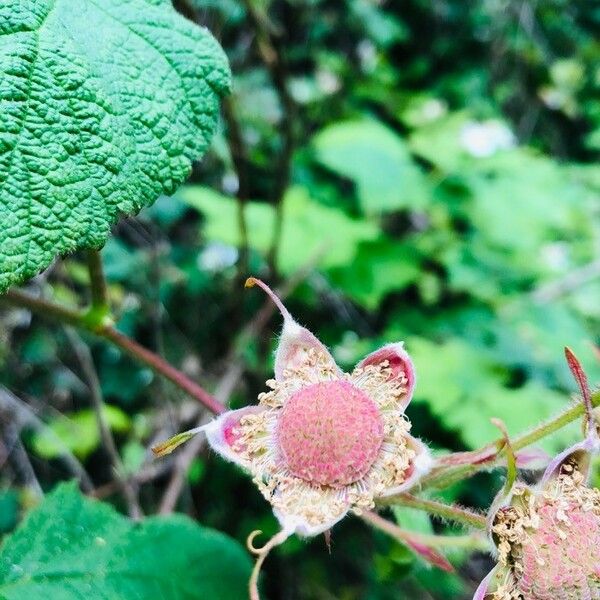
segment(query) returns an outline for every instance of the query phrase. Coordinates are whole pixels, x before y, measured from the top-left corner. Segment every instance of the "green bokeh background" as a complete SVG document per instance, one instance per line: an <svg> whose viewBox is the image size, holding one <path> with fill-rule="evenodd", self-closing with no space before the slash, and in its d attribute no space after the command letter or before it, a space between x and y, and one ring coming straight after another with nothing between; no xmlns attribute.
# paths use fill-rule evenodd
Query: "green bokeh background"
<svg viewBox="0 0 600 600"><path fill-rule="evenodd" d="M600 120L599 9L587 1L437 0L378 1L372 0L263 0L256 6L276 24L291 95L296 105L291 181L282 201L282 234L277 256L277 278L285 280L308 265L308 272L286 303L294 315L329 345L339 363L347 368L383 343L404 340L417 365L418 385L409 413L415 433L441 452L474 449L499 435L488 419L502 417L511 435L525 430L567 405L575 387L563 358L563 345L571 346L586 367L592 384L600 381L600 362L592 347L600 344ZM159 352L212 390L227 367L240 330L265 302L257 291L242 292L241 277L251 274L274 280L267 263L278 212L273 202L283 132L290 122L259 56L244 6L237 1L196 0L179 5L216 33L230 59L235 78L231 107L239 122L248 178L248 273L240 273L237 178L224 123L211 150L179 193L120 223L102 253L121 329ZM263 582L266 597L276 599L467 600L491 563L484 554L450 553L458 574L450 575L425 567L406 548L351 517L334 529L330 554L323 540L290 540L268 559ZM0 381L26 399L83 462L98 486L112 476L90 414L88 393L62 330L14 310L0 313ZM147 447L154 434L189 425L194 404L179 392L105 343L89 338L113 426L127 469L134 473L148 465ZM277 530L269 508L246 476L205 450L194 462L177 509L242 541L253 529ZM280 320L273 318L264 332L242 347L244 370L231 402L235 407L254 402L272 370L272 353ZM444 491L440 498L485 510L501 484L501 472L478 476ZM48 281L56 297L70 301L85 290L86 274L80 256L60 261ZM30 434L26 444L44 489L68 476L53 458L53 440ZM9 531L17 523L23 502L18 479L9 469L0 476L0 532ZM419 532L456 532L448 526L407 510L384 514ZM148 513L155 509L169 478L161 476L141 486L141 499ZM575 425L545 441L544 449L555 453L577 438ZM107 498L123 509L119 495Z"/></svg>

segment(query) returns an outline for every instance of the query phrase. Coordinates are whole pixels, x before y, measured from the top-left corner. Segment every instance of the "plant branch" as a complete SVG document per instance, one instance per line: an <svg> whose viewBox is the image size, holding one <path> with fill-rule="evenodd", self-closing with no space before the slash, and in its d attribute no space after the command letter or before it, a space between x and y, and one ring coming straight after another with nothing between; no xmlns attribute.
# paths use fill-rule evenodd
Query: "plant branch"
<svg viewBox="0 0 600 600"><path fill-rule="evenodd" d="M143 515L134 485L127 478L126 473L107 419L104 399L98 375L89 348L72 328L64 328L87 382L100 434L104 447L110 458L116 480L126 501L129 515L132 519L139 520Z"/></svg>
<svg viewBox="0 0 600 600"><path fill-rule="evenodd" d="M50 434L54 443L56 443L60 449L60 454L58 458L62 461L70 472L78 479L82 489L86 492L93 490L93 484L89 476L81 464L77 459L69 450L64 443L33 411L26 403L3 386L0 386L0 410L10 414L14 422L19 428L28 427L37 432L45 432Z"/></svg>
<svg viewBox="0 0 600 600"><path fill-rule="evenodd" d="M178 387L202 404L213 413L218 414L223 412L224 408L214 397L184 374L155 353L145 348L135 341L121 333L112 326L104 322L99 324L95 319L89 319L89 312L82 311L62 306L17 290L10 290L6 295L0 296L0 300L15 306L26 308L37 315L85 330L109 341L120 348L134 358L147 365L156 373L168 379Z"/></svg>
<svg viewBox="0 0 600 600"><path fill-rule="evenodd" d="M445 535L425 534L406 530L389 520L372 511L365 511L360 516L361 519L380 530L395 538L405 541L408 539L419 542L430 547L449 547L487 550L489 547L487 540L478 532L465 535Z"/></svg>
<svg viewBox="0 0 600 600"><path fill-rule="evenodd" d="M35 314L61 323L78 327L81 326L85 318L85 312L53 303L43 298L34 296L17 289L11 289L4 296L0 295L0 301L20 308L24 308Z"/></svg>
<svg viewBox="0 0 600 600"><path fill-rule="evenodd" d="M467 509L453 505L449 505L438 501L416 497L408 493L403 493L393 496L380 498L377 503L385 505L400 505L425 511L434 516L461 524L481 529L485 529L486 525L486 520L484 516Z"/></svg>
<svg viewBox="0 0 600 600"><path fill-rule="evenodd" d="M435 469L421 480L421 487L443 488L457 481L465 479L483 470L496 466L504 454L504 450L498 450L499 447L503 447L501 439L471 453L475 457L487 455L486 460L479 460L473 464L466 464L455 466L442 466ZM579 402L529 431L516 436L510 441L511 448L516 452L533 444L551 435L586 414L583 402ZM594 408L600 406L600 389L592 394L592 404Z"/></svg>
<svg viewBox="0 0 600 600"><path fill-rule="evenodd" d="M136 359L147 365L155 372L168 379L179 388L201 403L210 411L215 414L220 414L225 411L223 405L212 395L184 374L162 358L112 327L108 326L92 331L96 334L108 340Z"/></svg>
<svg viewBox="0 0 600 600"><path fill-rule="evenodd" d="M87 251L87 264L90 277L91 301L91 310L106 314L109 312L109 301L106 280L104 274L102 259L100 251L91 249Z"/></svg>

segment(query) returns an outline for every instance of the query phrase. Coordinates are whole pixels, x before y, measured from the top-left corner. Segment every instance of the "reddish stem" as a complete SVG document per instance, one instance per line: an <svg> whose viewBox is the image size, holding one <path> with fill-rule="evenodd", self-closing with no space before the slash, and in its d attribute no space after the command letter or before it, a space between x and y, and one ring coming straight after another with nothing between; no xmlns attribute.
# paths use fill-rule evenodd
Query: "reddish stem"
<svg viewBox="0 0 600 600"><path fill-rule="evenodd" d="M133 357L148 365L154 371L162 375L171 381L178 387L200 402L213 413L218 414L225 412L224 406L214 397L180 371L156 354L142 346L132 339L124 335L112 327L104 327L94 333L110 341Z"/></svg>
<svg viewBox="0 0 600 600"><path fill-rule="evenodd" d="M98 324L89 318L89 313L58 305L44 299L35 297L19 290L11 290L5 295L0 297L0 301L3 300L13 305L26 308L35 314L83 329L110 341L133 357L149 366L152 370L168 379L215 414L221 414L226 410L218 400L184 374L155 353L145 348L132 339L126 336L107 324Z"/></svg>

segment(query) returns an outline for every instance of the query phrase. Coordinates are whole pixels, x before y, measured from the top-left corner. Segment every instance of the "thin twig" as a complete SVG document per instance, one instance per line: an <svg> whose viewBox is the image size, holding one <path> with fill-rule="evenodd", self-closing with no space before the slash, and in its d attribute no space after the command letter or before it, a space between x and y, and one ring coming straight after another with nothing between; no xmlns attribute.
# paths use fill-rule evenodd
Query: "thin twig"
<svg viewBox="0 0 600 600"><path fill-rule="evenodd" d="M170 480L164 493L158 510L159 514L169 514L173 512L182 489L184 485L189 468L193 460L205 445L205 438L201 435L195 435L188 443L178 455L176 459L173 472ZM225 405L228 401L240 378L243 373L243 366L240 362L235 369L229 369L219 383L215 392L215 397ZM202 415L197 422L196 426L202 426L206 421L206 416Z"/></svg>
<svg viewBox="0 0 600 600"><path fill-rule="evenodd" d="M12 418L10 410L6 411L0 411L0 425L2 426L4 442L6 449L7 459L12 466L13 470L24 486L30 490L37 499L43 498L43 491L34 470L28 455L20 439L20 429Z"/></svg>
<svg viewBox="0 0 600 600"><path fill-rule="evenodd" d="M98 427L104 447L111 460L114 476L122 491L131 518L139 520L143 515L139 502L136 489L126 477L125 470L109 424L105 412L105 404L99 379L89 347L85 344L73 329L65 328L66 332L87 382L90 393ZM92 302L92 311L96 311L101 319L110 312L108 291L100 252L96 250L88 250L87 256Z"/></svg>
<svg viewBox="0 0 600 600"><path fill-rule="evenodd" d="M222 103L223 114L227 129L231 158L236 172L238 183L236 194L238 213L238 227L240 235L238 270L238 276L239 290L243 289L241 284L248 271L249 238L246 217L246 205L249 198L249 185L248 176L247 153L242 134L241 128L235 112L231 98L225 98Z"/></svg>
<svg viewBox="0 0 600 600"><path fill-rule="evenodd" d="M138 486L142 484L151 482L166 474L171 470L172 466L171 461L166 460L159 462L155 462L148 463L135 473L127 474L127 480L133 485ZM97 487L88 494L91 496L98 499L104 499L120 491L119 483L113 480Z"/></svg>
<svg viewBox="0 0 600 600"><path fill-rule="evenodd" d="M126 476L125 469L120 456L109 424L106 417L104 399L98 375L89 348L72 328L64 328L87 382L98 427L103 445L111 460L114 476L120 487L127 504L129 516L138 521L143 515L137 496L137 492Z"/></svg>
<svg viewBox="0 0 600 600"><path fill-rule="evenodd" d="M111 342L136 359L147 365L156 373L168 379L178 387L202 404L209 410L216 414L223 412L223 407L214 397L184 374L159 356L118 331L109 324L89 321L89 312L65 307L31 295L19 290L11 290L6 294L0 297L0 301L6 302L14 306L25 308L42 317L47 318L88 331Z"/></svg>
<svg viewBox="0 0 600 600"><path fill-rule="evenodd" d="M85 492L91 491L94 486L89 476L82 465L77 459L69 450L64 443L33 411L27 404L3 386L0 386L0 407L2 411L11 414L12 418L19 429L26 427L30 428L37 432L43 432L50 435L60 450L60 454L57 458L62 461L72 475L78 479L81 487Z"/></svg>
<svg viewBox="0 0 600 600"><path fill-rule="evenodd" d="M276 213L272 242L268 258L272 272L276 273L277 257L282 235L283 213L282 201L290 182L292 161L295 144L295 126L297 107L288 87L288 73L281 45L267 19L255 7L253 0L242 0L255 32L260 56L268 71L279 98L283 113L281 124L282 146L275 171L275 184L273 189L272 198Z"/></svg>
<svg viewBox="0 0 600 600"><path fill-rule="evenodd" d="M600 278L600 258L577 269L571 270L561 279L544 284L538 287L531 295L534 300L541 303L548 303L565 294L569 293L595 279Z"/></svg>

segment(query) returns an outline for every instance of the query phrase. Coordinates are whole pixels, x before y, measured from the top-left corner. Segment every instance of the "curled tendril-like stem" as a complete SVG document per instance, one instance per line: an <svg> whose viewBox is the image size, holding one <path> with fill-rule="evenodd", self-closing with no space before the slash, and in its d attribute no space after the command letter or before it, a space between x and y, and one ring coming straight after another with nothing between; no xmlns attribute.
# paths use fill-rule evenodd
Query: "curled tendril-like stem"
<svg viewBox="0 0 600 600"><path fill-rule="evenodd" d="M253 277L248 277L245 283L245 287L248 288L256 286L260 287L271 299L276 306L280 311L285 320L294 321L289 312L283 304L281 300L273 290L261 280Z"/></svg>
<svg viewBox="0 0 600 600"><path fill-rule="evenodd" d="M264 551L266 545L261 548L254 547L254 541L257 537L263 533L262 530L253 530L248 536L246 541L246 545L248 549L252 554L259 555Z"/></svg>
<svg viewBox="0 0 600 600"><path fill-rule="evenodd" d="M261 547L259 548L254 545L254 539L263 533L261 530L256 530L250 533L247 539L246 545L249 551L257 557L249 582L249 592L250 600L260 600L258 585L259 574L263 564L270 551L276 546L281 544L290 536L291 532L285 529L283 529L269 540Z"/></svg>

